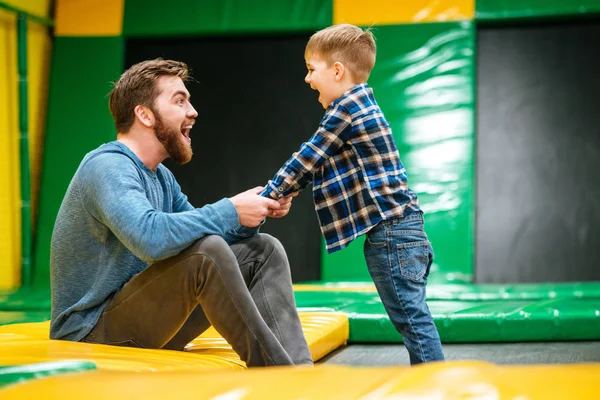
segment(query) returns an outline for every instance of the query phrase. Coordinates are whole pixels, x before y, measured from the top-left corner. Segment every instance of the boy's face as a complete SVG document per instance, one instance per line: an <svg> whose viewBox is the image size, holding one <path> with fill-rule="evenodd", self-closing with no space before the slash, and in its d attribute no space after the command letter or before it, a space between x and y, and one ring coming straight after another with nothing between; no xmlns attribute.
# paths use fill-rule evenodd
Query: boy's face
<svg viewBox="0 0 600 400"><path fill-rule="evenodd" d="M305 57L308 72L305 78L305 82L310 85L311 89L319 91L319 96L318 100L325 109L335 100L340 96L338 85L335 78L336 74L335 68L333 66L328 66L327 61L318 54L312 53L308 53Z"/></svg>

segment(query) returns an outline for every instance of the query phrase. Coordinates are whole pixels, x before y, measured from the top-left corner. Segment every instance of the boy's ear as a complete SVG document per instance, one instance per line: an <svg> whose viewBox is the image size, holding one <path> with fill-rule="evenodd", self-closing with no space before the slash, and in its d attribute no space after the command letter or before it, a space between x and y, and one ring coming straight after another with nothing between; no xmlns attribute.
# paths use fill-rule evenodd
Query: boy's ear
<svg viewBox="0 0 600 400"><path fill-rule="evenodd" d="M153 113L149 108L142 105L137 105L134 109L134 113L137 119L145 126L149 128L153 127L154 123L154 117Z"/></svg>
<svg viewBox="0 0 600 400"><path fill-rule="evenodd" d="M344 76L345 72L345 67L342 63L338 61L339 62L335 62L333 66L334 67L335 77L335 81L337 82L341 81Z"/></svg>

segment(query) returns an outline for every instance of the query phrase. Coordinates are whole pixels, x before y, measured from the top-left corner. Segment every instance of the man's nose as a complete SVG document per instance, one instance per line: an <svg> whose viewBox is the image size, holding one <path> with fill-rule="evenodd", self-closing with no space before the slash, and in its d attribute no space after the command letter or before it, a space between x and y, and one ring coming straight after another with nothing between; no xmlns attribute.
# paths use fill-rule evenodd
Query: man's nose
<svg viewBox="0 0 600 400"><path fill-rule="evenodd" d="M193 118L195 119L198 115L198 114L194 107L190 105L190 107L187 114L188 117Z"/></svg>

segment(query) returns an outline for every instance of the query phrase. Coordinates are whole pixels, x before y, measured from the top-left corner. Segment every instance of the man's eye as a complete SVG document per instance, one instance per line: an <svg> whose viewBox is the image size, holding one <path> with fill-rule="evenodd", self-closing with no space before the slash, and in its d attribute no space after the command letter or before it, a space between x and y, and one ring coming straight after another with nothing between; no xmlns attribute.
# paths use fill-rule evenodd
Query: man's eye
<svg viewBox="0 0 600 400"><path fill-rule="evenodd" d="M183 104L184 103L183 99L178 99L177 102L179 104Z"/></svg>

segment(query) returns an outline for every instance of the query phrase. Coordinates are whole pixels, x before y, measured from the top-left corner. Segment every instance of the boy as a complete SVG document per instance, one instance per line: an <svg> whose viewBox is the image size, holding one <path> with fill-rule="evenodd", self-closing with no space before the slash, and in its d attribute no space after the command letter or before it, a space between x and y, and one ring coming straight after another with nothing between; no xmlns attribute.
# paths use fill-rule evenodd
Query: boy
<svg viewBox="0 0 600 400"><path fill-rule="evenodd" d="M319 101L326 112L316 132L283 166L267 185L261 195L279 199L304 189L312 180L314 201L328 253L343 249L359 235L366 234L364 253L368 269L391 321L403 337L412 365L444 359L439 335L425 301L427 279L433 259L432 247L425 233L422 213L415 193L408 188L406 175L388 123L373 96L372 90L366 82L375 63L376 49L374 38L371 32L352 25L343 24L329 27L316 33L310 38L305 51L305 58L308 71L304 81L319 92Z"/></svg>

